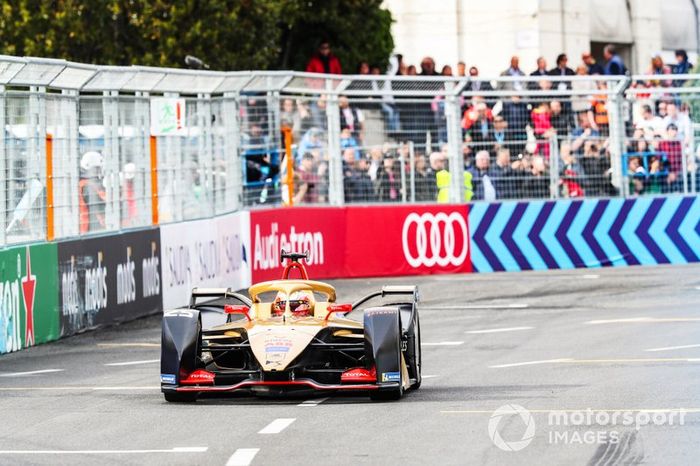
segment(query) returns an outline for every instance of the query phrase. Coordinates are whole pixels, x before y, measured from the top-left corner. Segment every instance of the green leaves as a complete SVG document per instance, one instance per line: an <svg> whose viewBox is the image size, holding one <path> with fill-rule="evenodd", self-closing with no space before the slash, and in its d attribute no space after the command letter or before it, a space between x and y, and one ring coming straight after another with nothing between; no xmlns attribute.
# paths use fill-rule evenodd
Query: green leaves
<svg viewBox="0 0 700 466"><path fill-rule="evenodd" d="M365 60L381 66L385 65L393 47L390 29L392 20L389 12L381 8L381 0L183 0L177 1L155 0L0 0L0 48L4 54L61 58L86 63L124 65L136 64L157 66L184 67L184 55L190 54L199 57L213 69L227 70L258 69L303 69L321 37L329 37L334 52L340 59L345 72L354 72L359 62Z"/></svg>

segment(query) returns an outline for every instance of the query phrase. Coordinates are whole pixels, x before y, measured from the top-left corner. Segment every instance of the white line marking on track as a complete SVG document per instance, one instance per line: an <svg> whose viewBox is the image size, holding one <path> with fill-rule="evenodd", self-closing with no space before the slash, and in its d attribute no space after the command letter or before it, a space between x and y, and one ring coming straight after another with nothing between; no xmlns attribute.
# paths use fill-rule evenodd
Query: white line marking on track
<svg viewBox="0 0 700 466"><path fill-rule="evenodd" d="M113 363L103 364L106 366L126 366L133 365L148 364L155 363L160 361L160 359L154 359L150 360L130 361L125 362Z"/></svg>
<svg viewBox="0 0 700 466"><path fill-rule="evenodd" d="M439 375L422 375L422 379L427 379L432 378L439 377Z"/></svg>
<svg viewBox="0 0 700 466"><path fill-rule="evenodd" d="M273 421L257 433L262 434L276 434L281 432L290 425L297 419L295 418L278 418Z"/></svg>
<svg viewBox="0 0 700 466"><path fill-rule="evenodd" d="M582 277L582 278L587 279L596 279L600 277L598 274L584 274Z"/></svg>
<svg viewBox="0 0 700 466"><path fill-rule="evenodd" d="M533 361L529 361L525 362L504 364L488 366L491 368L505 368L522 366L537 365L543 364L558 363L563 362L572 361L572 359L558 359L543 360Z"/></svg>
<svg viewBox="0 0 700 466"><path fill-rule="evenodd" d="M700 362L700 358L641 358L611 359L579 359L564 358L560 359L556 359L506 364L488 366L491 368L505 368L523 366L545 364L608 364L631 363L655 363Z"/></svg>
<svg viewBox="0 0 700 466"><path fill-rule="evenodd" d="M695 348L700 347L700 344L691 344L689 345L675 346L667 347L655 348L647 349L644 351L651 352L665 351L682 349Z"/></svg>
<svg viewBox="0 0 700 466"><path fill-rule="evenodd" d="M98 343L97 346L106 348L119 347L152 347L156 348L161 346L160 343L133 342L131 343Z"/></svg>
<svg viewBox="0 0 700 466"><path fill-rule="evenodd" d="M619 319L599 320L595 320L587 321L586 324L590 324L595 325L599 324L622 323L658 323L681 322L691 322L700 321L700 318L690 317L666 318L634 317L636 318L623 318Z"/></svg>
<svg viewBox="0 0 700 466"><path fill-rule="evenodd" d="M464 341L444 341L442 342L424 342L420 344L423 346L458 346L464 344Z"/></svg>
<svg viewBox="0 0 700 466"><path fill-rule="evenodd" d="M525 303L513 303L509 304L496 304L468 305L446 306L437 305L433 306L420 306L420 310L470 310L493 309L522 309L530 307Z"/></svg>
<svg viewBox="0 0 700 466"><path fill-rule="evenodd" d="M330 398L326 397L324 398L323 398L307 400L297 405L298 406L316 406L324 402Z"/></svg>
<svg viewBox="0 0 700 466"><path fill-rule="evenodd" d="M233 454L227 461L226 466L248 466L252 461L260 449L258 448L238 448Z"/></svg>
<svg viewBox="0 0 700 466"><path fill-rule="evenodd" d="M498 328L491 329L473 330L464 332L470 334L485 334L494 333L507 332L516 331L529 330L534 328L526 325L522 327Z"/></svg>
<svg viewBox="0 0 700 466"><path fill-rule="evenodd" d="M0 455L25 454L53 454L57 455L74 454L132 454L155 453L202 453L207 451L209 447L177 447L170 449L153 449L131 450L0 450Z"/></svg>
<svg viewBox="0 0 700 466"><path fill-rule="evenodd" d="M45 370L40 370L21 372L6 373L0 374L0 377L10 377L27 376L48 373L52 373L64 371L64 369L43 369Z"/></svg>

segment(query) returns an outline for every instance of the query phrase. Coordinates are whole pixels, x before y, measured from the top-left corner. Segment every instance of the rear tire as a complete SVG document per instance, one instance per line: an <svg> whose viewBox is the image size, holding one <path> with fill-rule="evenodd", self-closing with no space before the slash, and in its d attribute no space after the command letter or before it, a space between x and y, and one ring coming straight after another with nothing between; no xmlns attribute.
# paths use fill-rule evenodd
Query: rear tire
<svg viewBox="0 0 700 466"><path fill-rule="evenodd" d="M186 403L196 402L197 397L197 392L187 392L183 393L175 392L164 392L164 397L167 402Z"/></svg>

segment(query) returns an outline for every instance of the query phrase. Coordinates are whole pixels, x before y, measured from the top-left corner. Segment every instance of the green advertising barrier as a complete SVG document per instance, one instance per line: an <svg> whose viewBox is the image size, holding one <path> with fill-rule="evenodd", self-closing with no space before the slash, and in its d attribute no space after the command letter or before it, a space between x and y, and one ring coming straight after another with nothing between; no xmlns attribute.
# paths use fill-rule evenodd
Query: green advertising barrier
<svg viewBox="0 0 700 466"><path fill-rule="evenodd" d="M0 250L0 354L15 351L59 338L58 275L57 244L43 244Z"/></svg>

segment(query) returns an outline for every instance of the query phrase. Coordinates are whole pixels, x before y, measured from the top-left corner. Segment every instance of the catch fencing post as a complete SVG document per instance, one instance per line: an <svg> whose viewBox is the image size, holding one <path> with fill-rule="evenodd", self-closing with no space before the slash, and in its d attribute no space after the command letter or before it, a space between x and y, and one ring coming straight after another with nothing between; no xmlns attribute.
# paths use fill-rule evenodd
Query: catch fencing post
<svg viewBox="0 0 700 466"><path fill-rule="evenodd" d="M608 81L608 89L613 91L606 96L608 105L610 150L611 160L611 181L612 185L620 190L621 195L626 196L626 190L624 180L625 167L622 166L622 155L625 151L625 131L623 114L624 108L624 92L630 80L626 77L618 82L612 81Z"/></svg>
<svg viewBox="0 0 700 466"><path fill-rule="evenodd" d="M284 126L282 130L284 134L284 139L286 170L286 180L282 182L286 185L288 199L287 206L293 206L294 186L294 164L292 158L292 153L291 149L292 143L292 131L290 127Z"/></svg>
<svg viewBox="0 0 700 466"><path fill-rule="evenodd" d="M560 170L559 165L560 157L558 141L556 134L549 138L550 150L550 198L559 198L559 176Z"/></svg>
<svg viewBox="0 0 700 466"><path fill-rule="evenodd" d="M51 134L46 134L45 143L46 167L46 241L53 241L55 237L54 228L54 197L53 174L53 138Z"/></svg>
<svg viewBox="0 0 700 466"><path fill-rule="evenodd" d="M415 150L413 141L408 141L409 152L410 174L410 183L411 189L410 202L414 204L416 200L415 195Z"/></svg>
<svg viewBox="0 0 700 466"><path fill-rule="evenodd" d="M445 113L447 129L448 150L450 179L449 196L450 203L465 203L464 168L464 162L462 156L462 133L459 95L467 81L461 81L457 83L451 82L445 82Z"/></svg>
<svg viewBox="0 0 700 466"><path fill-rule="evenodd" d="M197 116L195 120L201 131L198 141L198 147L200 151L198 158L198 167L201 171L203 179L201 183L203 187L204 200L207 210L207 216L211 217L215 215L215 210L214 203L215 195L213 191L214 187L214 158L212 140L212 120L211 95L199 93L196 99L196 114Z"/></svg>
<svg viewBox="0 0 700 466"><path fill-rule="evenodd" d="M332 86L332 79L326 79L326 90L328 94L326 113L327 111L329 168L329 179L328 200L330 205L344 205L344 200L343 179L341 153L340 148L340 118L338 97L340 86L334 92Z"/></svg>
<svg viewBox="0 0 700 466"><path fill-rule="evenodd" d="M119 139L119 122L118 91L103 91L103 102L104 152L103 156L104 166L104 181L106 197L105 208L105 231L114 231L120 229L120 193L119 172L120 162Z"/></svg>
<svg viewBox="0 0 700 466"><path fill-rule="evenodd" d="M29 105L29 120L28 145L29 143L26 165L26 180L36 179L41 182L41 186L46 186L45 173L45 148L44 140L46 132L46 114L45 99L46 87L30 86ZM28 209L28 218L32 239L44 238L45 234L44 225L35 225L33 220L37 220L43 224L45 219L43 212L32 212L31 205Z"/></svg>
<svg viewBox="0 0 700 466"><path fill-rule="evenodd" d="M404 143L400 143L398 153L399 153L400 171L400 179L401 189L402 203L407 203L406 180L406 172L405 168L406 162L404 155L403 146L404 148Z"/></svg>
<svg viewBox="0 0 700 466"><path fill-rule="evenodd" d="M225 188L226 193L225 198L231 210L237 210L241 207L243 189L242 182L242 167L240 159L239 143L240 139L239 121L238 92L228 92L224 94L222 105L222 114L224 127L226 171Z"/></svg>
<svg viewBox="0 0 700 466"><path fill-rule="evenodd" d="M66 134L66 140L65 149L62 153L61 164L65 176L63 185L68 187L61 192L62 197L61 204L66 205L69 211L64 211L60 220L62 227L59 233L61 237L72 236L78 236L80 229L79 199L80 195L79 188L80 177L79 168L80 155L79 140L79 95L77 90L64 90L65 102L63 115Z"/></svg>
<svg viewBox="0 0 700 466"><path fill-rule="evenodd" d="M159 224L158 188L158 171L157 148L157 137L151 134L149 139L150 145L150 165L151 203L151 211L152 223L154 226Z"/></svg>
<svg viewBox="0 0 700 466"><path fill-rule="evenodd" d="M6 228L7 226L6 195L8 187L7 179L6 160L7 160L5 135L6 131L5 117L6 112L5 101L5 86L0 85L0 129L3 129L0 132L0 247L6 246Z"/></svg>

